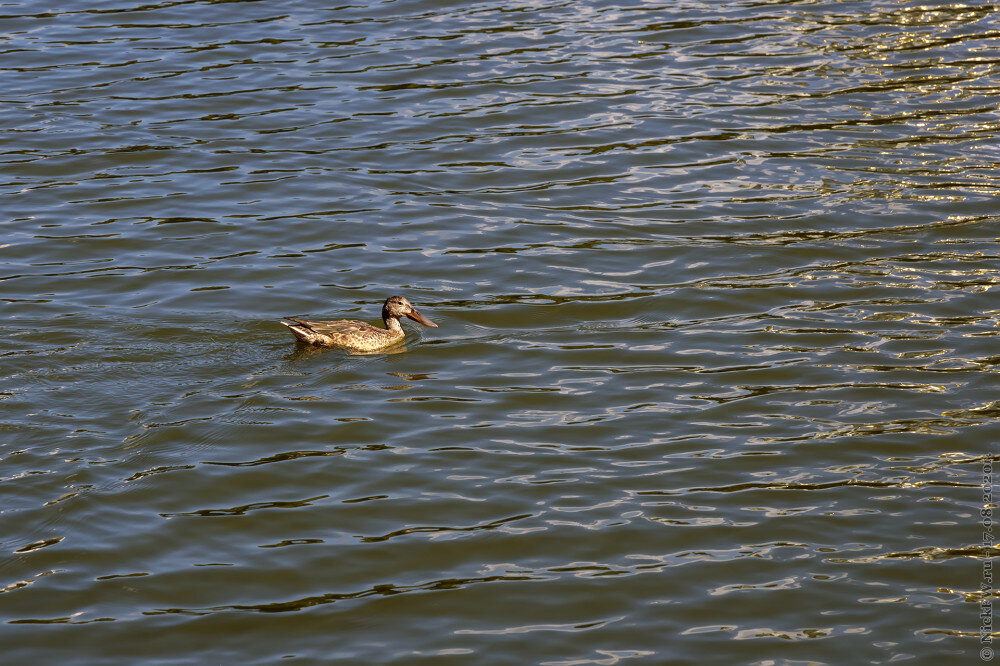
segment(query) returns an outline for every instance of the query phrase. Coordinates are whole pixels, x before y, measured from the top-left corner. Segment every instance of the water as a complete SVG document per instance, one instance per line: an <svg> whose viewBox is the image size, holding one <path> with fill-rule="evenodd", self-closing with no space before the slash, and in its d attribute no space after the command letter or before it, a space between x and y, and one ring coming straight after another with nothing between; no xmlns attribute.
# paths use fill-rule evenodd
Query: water
<svg viewBox="0 0 1000 666"><path fill-rule="evenodd" d="M307 2L96 2L47 5L0 1L3 76L0 399L0 635L4 664L631 664L978 663L985 563L999 554L982 530L983 475L998 452L997 185L1000 73L993 5L892 2L379 2L330 6ZM373 356L298 347L277 318L291 314L376 320L382 299L398 292L440 325L410 330L405 347Z"/></svg>

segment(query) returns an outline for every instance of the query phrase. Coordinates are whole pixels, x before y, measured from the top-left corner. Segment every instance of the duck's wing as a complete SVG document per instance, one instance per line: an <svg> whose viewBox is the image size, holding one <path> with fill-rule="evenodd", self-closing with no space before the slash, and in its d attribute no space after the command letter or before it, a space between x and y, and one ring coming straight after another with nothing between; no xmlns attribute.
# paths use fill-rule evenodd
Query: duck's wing
<svg viewBox="0 0 1000 666"><path fill-rule="evenodd" d="M364 322L353 320L331 320L309 321L294 317L285 317L284 319L294 322L289 328L301 328L318 335L335 335L358 336L371 335L384 330Z"/></svg>

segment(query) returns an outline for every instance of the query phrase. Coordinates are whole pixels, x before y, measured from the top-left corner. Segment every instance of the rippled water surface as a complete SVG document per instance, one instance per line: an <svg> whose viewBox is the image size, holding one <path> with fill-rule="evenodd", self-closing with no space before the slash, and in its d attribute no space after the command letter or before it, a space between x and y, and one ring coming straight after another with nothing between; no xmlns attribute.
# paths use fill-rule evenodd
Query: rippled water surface
<svg viewBox="0 0 1000 666"><path fill-rule="evenodd" d="M1000 158L1000 61L994 5L893 2L590 2L297 2L0 0L0 221L0 641L6 664L634 664L979 663L983 567L1000 552L982 535L983 477L1000 437L997 169ZM377 320L382 299L397 292L414 301L440 328L409 327L405 346L369 356L298 346L277 319L292 314Z"/></svg>

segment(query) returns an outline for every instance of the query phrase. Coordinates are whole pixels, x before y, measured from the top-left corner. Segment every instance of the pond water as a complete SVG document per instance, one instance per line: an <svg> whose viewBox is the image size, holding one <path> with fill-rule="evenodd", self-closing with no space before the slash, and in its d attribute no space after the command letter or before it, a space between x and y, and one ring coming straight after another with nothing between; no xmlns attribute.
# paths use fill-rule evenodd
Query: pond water
<svg viewBox="0 0 1000 666"><path fill-rule="evenodd" d="M0 129L0 637L5 664L634 664L979 663L983 608L996 597L983 572L1000 552L983 523L1000 432L997 171L1000 160L1000 58L991 3L693 1L313 2L173 0L60 3L0 0L3 123ZM404 294L440 327L410 326L404 346L365 355L295 345L280 317L378 319L382 300Z"/></svg>

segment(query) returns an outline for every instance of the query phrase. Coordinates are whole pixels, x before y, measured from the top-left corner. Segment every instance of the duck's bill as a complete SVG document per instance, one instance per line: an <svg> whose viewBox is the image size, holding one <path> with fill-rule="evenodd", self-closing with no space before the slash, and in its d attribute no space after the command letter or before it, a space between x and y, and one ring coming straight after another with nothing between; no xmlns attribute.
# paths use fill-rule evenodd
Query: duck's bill
<svg viewBox="0 0 1000 666"><path fill-rule="evenodd" d="M418 310L414 309L405 316L425 326L432 327L437 327L437 325L417 311Z"/></svg>

